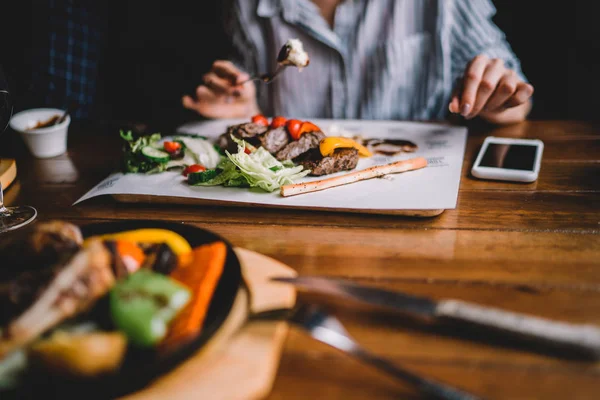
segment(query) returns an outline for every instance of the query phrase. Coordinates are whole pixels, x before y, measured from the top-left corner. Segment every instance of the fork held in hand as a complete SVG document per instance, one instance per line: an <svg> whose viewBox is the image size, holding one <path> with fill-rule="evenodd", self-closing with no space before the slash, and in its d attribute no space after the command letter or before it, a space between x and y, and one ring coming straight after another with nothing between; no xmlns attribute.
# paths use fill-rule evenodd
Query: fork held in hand
<svg viewBox="0 0 600 400"><path fill-rule="evenodd" d="M253 81L261 81L266 84L270 83L282 72L285 67L285 65L278 64L277 68L274 72L270 73L263 74L259 76L250 77L250 78L238 84L238 85L242 85L248 82Z"/></svg>
<svg viewBox="0 0 600 400"><path fill-rule="evenodd" d="M302 306L291 316L291 322L299 326L309 333L313 338L340 350L364 362L385 372L394 377L413 384L426 394L437 399L454 400L481 400L482 398L434 380L417 375L398 366L385 359L367 351L358 344L349 334L338 319L320 310L315 306Z"/></svg>

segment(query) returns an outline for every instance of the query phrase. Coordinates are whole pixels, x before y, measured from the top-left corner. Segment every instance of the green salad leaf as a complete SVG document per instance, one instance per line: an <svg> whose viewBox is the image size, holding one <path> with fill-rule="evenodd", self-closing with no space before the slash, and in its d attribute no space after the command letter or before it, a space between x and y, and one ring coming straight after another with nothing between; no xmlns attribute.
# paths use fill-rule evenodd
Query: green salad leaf
<svg viewBox="0 0 600 400"><path fill-rule="evenodd" d="M221 171L217 176L206 182L199 182L194 185L201 186L215 186L258 187L268 192L272 192L284 185L289 184L307 175L311 171L303 170L303 166L295 166L292 161L285 162L281 162L261 146L250 153L246 153L247 143L242 140L233 137L233 139L238 145L238 152L233 154L227 151L225 152L227 157L217 166L217 170Z"/></svg>
<svg viewBox="0 0 600 400"><path fill-rule="evenodd" d="M156 146L162 137L159 133L145 136L141 136L137 139L133 137L133 133L130 131L125 132L121 130L120 133L121 138L126 141L126 143L123 148L123 163L122 167L124 172L129 173L144 173L161 172L166 170L166 164L150 160L142 154L142 149L149 145Z"/></svg>
<svg viewBox="0 0 600 400"><path fill-rule="evenodd" d="M150 158L143 154L143 149L149 146L164 151L163 146L163 138L160 133L156 133L135 138L131 131L124 132L122 129L119 136L126 142L123 148L122 170L126 173L144 173L149 174L162 172L173 169L181 169L193 164L202 164L207 168L212 169L216 167L220 161L222 157L205 137L179 134L171 140L181 143L182 151L176 158L173 154L169 160L161 161Z"/></svg>

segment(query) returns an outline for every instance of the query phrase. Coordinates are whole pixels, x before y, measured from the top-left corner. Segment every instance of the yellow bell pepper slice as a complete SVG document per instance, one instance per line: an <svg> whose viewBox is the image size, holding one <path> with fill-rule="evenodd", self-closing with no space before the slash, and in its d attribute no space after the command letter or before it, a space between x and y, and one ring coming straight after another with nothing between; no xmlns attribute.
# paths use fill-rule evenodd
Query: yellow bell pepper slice
<svg viewBox="0 0 600 400"><path fill-rule="evenodd" d="M357 149L360 156L367 157L371 157L372 153L364 146L349 138L341 137L327 137L320 141L320 150L321 154L325 157L333 155L334 151L339 148L353 148Z"/></svg>
<svg viewBox="0 0 600 400"><path fill-rule="evenodd" d="M176 255L180 256L189 254L192 250L190 245L187 240L180 235L170 230L151 228L142 229L127 231L87 238L84 242L84 246L88 242L95 238L103 240L124 240L136 243L166 243Z"/></svg>

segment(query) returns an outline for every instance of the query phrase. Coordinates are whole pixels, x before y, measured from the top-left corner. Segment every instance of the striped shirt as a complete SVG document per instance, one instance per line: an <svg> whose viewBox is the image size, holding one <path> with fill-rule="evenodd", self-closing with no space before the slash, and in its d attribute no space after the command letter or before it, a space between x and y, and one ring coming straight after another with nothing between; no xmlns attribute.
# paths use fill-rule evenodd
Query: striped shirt
<svg viewBox="0 0 600 400"><path fill-rule="evenodd" d="M310 57L310 65L301 71L288 67L271 85L258 84L258 102L264 114L308 118L420 120L441 120L447 116L450 97L456 81L462 76L469 61L479 54L502 59L524 79L519 62L505 38L504 34L491 20L496 11L490 0L346 0L336 8L333 28L326 22L317 6L309 0L234 0L228 16L228 26L234 50L232 60L252 75L275 70L278 51L289 38L299 38Z"/></svg>

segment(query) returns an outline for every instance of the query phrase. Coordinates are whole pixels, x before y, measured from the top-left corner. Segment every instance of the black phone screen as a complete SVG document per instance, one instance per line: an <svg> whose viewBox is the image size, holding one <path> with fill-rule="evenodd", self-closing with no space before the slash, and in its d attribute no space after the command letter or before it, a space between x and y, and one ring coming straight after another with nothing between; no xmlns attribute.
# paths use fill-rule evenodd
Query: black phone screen
<svg viewBox="0 0 600 400"><path fill-rule="evenodd" d="M479 165L485 167L533 171L536 160L537 146L524 144L505 144L489 143Z"/></svg>

